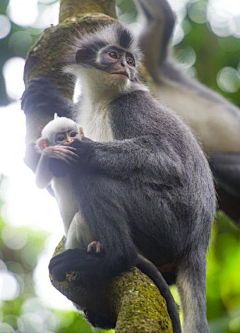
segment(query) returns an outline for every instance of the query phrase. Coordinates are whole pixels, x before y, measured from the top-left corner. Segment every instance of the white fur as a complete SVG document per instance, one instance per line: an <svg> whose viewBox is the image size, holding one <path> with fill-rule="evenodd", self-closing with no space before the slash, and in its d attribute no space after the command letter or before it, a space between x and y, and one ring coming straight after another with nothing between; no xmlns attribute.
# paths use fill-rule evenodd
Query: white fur
<svg viewBox="0 0 240 333"><path fill-rule="evenodd" d="M72 220L66 235L65 249L70 249L87 247L90 243L94 240L91 234L90 230L88 226L85 222L80 212L77 212Z"/></svg>
<svg viewBox="0 0 240 333"><path fill-rule="evenodd" d="M75 75L76 81L74 96L79 99L78 95L82 94L81 103L78 122L83 129L85 136L95 141L104 142L115 140L114 139L109 118L109 106L112 101L123 94L132 92L138 90L148 91L147 87L141 84L132 82L124 75L110 74L96 69L84 68L76 64L71 66L67 66L63 71ZM70 183L67 176L61 179L61 180L54 178L53 183L53 187L61 211L61 207L65 207L62 213L67 239L65 245L67 249L77 247L82 247L88 245L93 239L89 230L80 212L77 212L77 206L72 195Z"/></svg>
<svg viewBox="0 0 240 333"><path fill-rule="evenodd" d="M93 241L91 233L81 214L78 210L79 208L72 190L72 185L68 174L64 177L58 177L60 178L53 177L52 183L52 187L55 196L58 203L61 214L63 221L66 239L65 245L65 249L70 249L87 247L89 243Z"/></svg>
<svg viewBox="0 0 240 333"><path fill-rule="evenodd" d="M184 320L183 325L184 329L184 333L192 333L197 332L195 325L197 321L198 313L198 309L196 301L196 298L193 296L192 291L191 281L189 281L189 277L187 273L180 271L179 270L177 277L177 285L183 311L183 316Z"/></svg>
<svg viewBox="0 0 240 333"><path fill-rule="evenodd" d="M64 117L57 117L49 122L43 129L41 134L43 138L47 138L49 139L52 135L52 133L56 133L61 131L61 128L65 129L66 128L69 126L70 127L76 128L77 132L78 130L78 128L75 122L72 120L68 118Z"/></svg>
<svg viewBox="0 0 240 333"><path fill-rule="evenodd" d="M86 247L92 240L90 232L83 219L81 215L78 211L79 210L78 203L74 194L70 177L68 174L63 177L55 177L50 173L52 188L60 210L64 225L66 240L65 249L73 248L77 248ZM42 138L47 139L49 143L53 145L56 144L55 138L57 133L66 131L70 128L75 128L78 132L78 125L72 120L64 117L60 117L55 119L51 121L46 125L42 131ZM44 170L41 171L44 173Z"/></svg>
<svg viewBox="0 0 240 333"><path fill-rule="evenodd" d="M110 74L100 70L87 68L83 68L78 65L65 68L65 72L69 72L75 75L78 89L79 89L79 82L81 82L81 87L83 98L79 115L78 123L80 123L83 128L85 136L95 141L105 142L114 140L109 117L109 104L115 99L126 93L129 93L138 90L148 91L148 88L143 85L143 84L132 82L124 75ZM77 95L76 91L74 95Z"/></svg>
<svg viewBox="0 0 240 333"><path fill-rule="evenodd" d="M65 235L67 235L70 225L78 209L77 203L75 202L75 198L73 194L71 182L68 174L64 177L53 177L52 184L52 188L59 207L64 224Z"/></svg>

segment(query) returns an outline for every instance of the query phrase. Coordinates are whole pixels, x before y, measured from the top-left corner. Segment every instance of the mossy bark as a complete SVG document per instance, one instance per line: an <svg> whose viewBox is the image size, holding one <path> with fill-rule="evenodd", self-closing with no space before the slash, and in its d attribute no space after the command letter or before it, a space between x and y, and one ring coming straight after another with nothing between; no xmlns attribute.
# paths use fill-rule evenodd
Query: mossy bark
<svg viewBox="0 0 240 333"><path fill-rule="evenodd" d="M88 308L109 320L116 323L116 333L143 333L147 332L156 333L161 332L172 333L172 328L165 301L152 281L135 267L132 270L110 280L100 276L93 276L80 272L74 272L66 276L66 281L59 283L51 279L54 286L68 298L83 308ZM68 41L80 31L93 29L100 24L110 24L114 22L115 13L114 9L115 1L107 0L62 0L60 10L60 24L55 27L51 27L45 30L41 37L29 51L26 61L24 77L26 86L29 80L40 76L44 76L54 83L61 94L68 98L72 98L73 90L71 78L61 72L65 62L63 56L66 51ZM32 110L32 112L26 115L27 132L26 137L27 150L26 155L26 161L31 158L32 144L38 138L43 127L52 119L52 115ZM54 255L63 251L63 239L57 247Z"/></svg>
<svg viewBox="0 0 240 333"><path fill-rule="evenodd" d="M172 326L170 318L167 311L166 302L153 282L149 278L136 268L132 268L131 270L111 279L107 279L106 276L91 276L81 272L74 272L66 275L66 280L62 282L57 282L50 277L53 285L69 299L83 308L87 308L108 320L116 323L115 333L172 333ZM61 253L64 249L64 244L65 238L63 237L55 251L54 256Z"/></svg>
<svg viewBox="0 0 240 333"><path fill-rule="evenodd" d="M70 17L75 17L79 14L100 13L108 15L108 16L116 18L115 5L115 1L111 0L70 0L72 1L66 0L60 0L61 5L60 8L59 18L59 22L61 22Z"/></svg>

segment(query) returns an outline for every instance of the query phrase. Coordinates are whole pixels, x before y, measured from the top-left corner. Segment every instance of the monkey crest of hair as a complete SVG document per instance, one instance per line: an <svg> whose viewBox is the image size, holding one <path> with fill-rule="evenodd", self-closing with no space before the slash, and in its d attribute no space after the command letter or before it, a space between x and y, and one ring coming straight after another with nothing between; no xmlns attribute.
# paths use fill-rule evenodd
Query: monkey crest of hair
<svg viewBox="0 0 240 333"><path fill-rule="evenodd" d="M127 51L133 54L135 59L135 67L134 76L130 79L133 81L138 82L138 70L140 66L140 61L142 60L143 56L140 50L138 40L130 29L120 24L116 23L117 24L106 25L108 26L102 26L92 33L86 32L85 34L81 34L73 40L73 41L66 56L66 61L69 65L64 68L64 72L69 73L76 76L76 70L79 71L79 64L76 58L79 51L83 51L81 52L84 53L84 57L89 61L85 62L81 62L81 67L88 68L93 68L93 63L96 70L96 55L99 51L108 46L114 46Z"/></svg>

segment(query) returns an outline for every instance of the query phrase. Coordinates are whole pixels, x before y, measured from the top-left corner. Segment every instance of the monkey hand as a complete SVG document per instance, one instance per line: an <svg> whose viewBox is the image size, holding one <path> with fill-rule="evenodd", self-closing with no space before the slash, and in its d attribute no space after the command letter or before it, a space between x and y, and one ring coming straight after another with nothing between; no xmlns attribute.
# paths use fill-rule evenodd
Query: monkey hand
<svg viewBox="0 0 240 333"><path fill-rule="evenodd" d="M84 137L82 137L81 140L77 139L74 140L70 145L70 147L72 147L76 149L75 152L80 158L84 158L87 156L91 156L91 155L94 151L94 144L97 143L88 138Z"/></svg>
<svg viewBox="0 0 240 333"><path fill-rule="evenodd" d="M67 99L60 94L54 85L54 84L44 77L39 77L28 81L27 86L25 90L21 99L21 109L27 114L34 111L38 113L45 112L53 116L56 112L60 116L65 116L73 112L73 104Z"/></svg>
<svg viewBox="0 0 240 333"><path fill-rule="evenodd" d="M75 153L76 149L72 147L59 145L55 145L57 146L52 146L44 148L42 152L42 154L48 157L49 158L53 158L61 160L67 164L67 165L71 165L73 162L77 162L79 160L79 156Z"/></svg>
<svg viewBox="0 0 240 333"><path fill-rule="evenodd" d="M84 272L92 274L96 274L99 270L99 268L103 259L104 255L103 253L88 253L86 248L82 249L71 249L64 252L52 258L49 264L49 271L53 278L55 280L59 282L65 280L67 274L73 272Z"/></svg>
<svg viewBox="0 0 240 333"><path fill-rule="evenodd" d="M45 108L50 111L50 107L54 104L55 100L54 96L58 96L58 92L55 86L47 79L43 77L39 77L31 80L27 83L27 87L24 92L21 99L21 107L24 111L26 114L34 109L43 109ZM54 114L53 110L50 114Z"/></svg>
<svg viewBox="0 0 240 333"><path fill-rule="evenodd" d="M93 241L90 243L89 244L87 248L87 252L90 252L95 251L95 253L100 253L101 251L101 243L98 241Z"/></svg>
<svg viewBox="0 0 240 333"><path fill-rule="evenodd" d="M75 152L74 148L66 146L49 146L51 147L47 147L41 152L44 154L49 158L48 165L49 169L55 177L60 178L58 177L63 177L67 174L69 166L74 163L75 164L79 158L75 153Z"/></svg>

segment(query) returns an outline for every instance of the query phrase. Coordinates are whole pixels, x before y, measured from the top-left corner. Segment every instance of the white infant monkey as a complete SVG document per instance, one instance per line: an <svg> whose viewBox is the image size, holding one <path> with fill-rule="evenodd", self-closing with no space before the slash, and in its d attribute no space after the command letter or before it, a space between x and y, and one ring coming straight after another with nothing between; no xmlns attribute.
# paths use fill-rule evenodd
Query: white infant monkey
<svg viewBox="0 0 240 333"><path fill-rule="evenodd" d="M98 254L100 251L100 243L94 241L90 231L79 210L78 203L74 194L73 187L70 177L70 167L63 176L57 177L55 176L49 167L49 163L50 159L57 159L66 163L66 166L71 165L79 160L79 156L75 152L75 148L68 146L76 139L81 140L83 136L83 130L77 123L70 119L65 117L58 117L50 122L42 129L41 137L37 141L37 146L40 150L41 156L36 169L36 185L41 189L51 186L58 204L63 221L66 236L65 249L70 249L88 247L89 253L93 248Z"/></svg>

